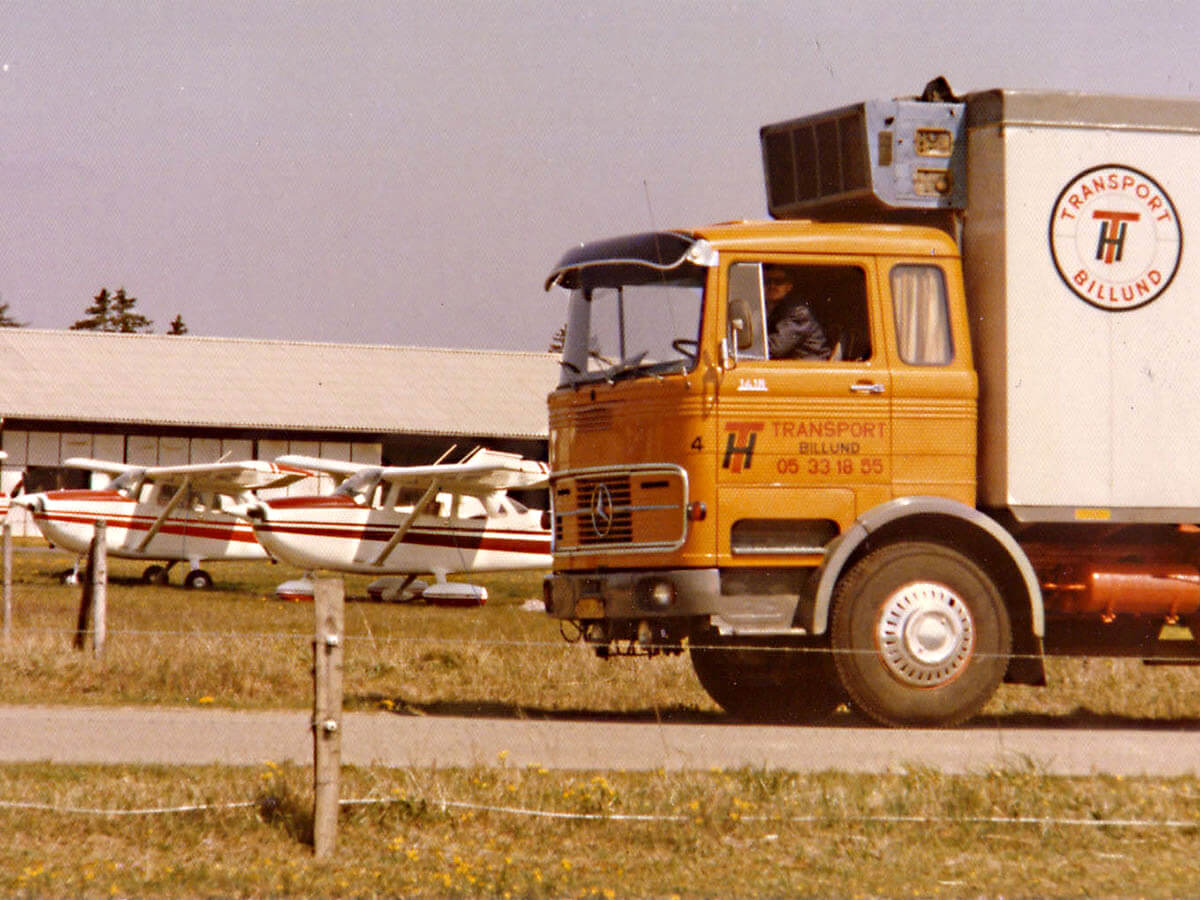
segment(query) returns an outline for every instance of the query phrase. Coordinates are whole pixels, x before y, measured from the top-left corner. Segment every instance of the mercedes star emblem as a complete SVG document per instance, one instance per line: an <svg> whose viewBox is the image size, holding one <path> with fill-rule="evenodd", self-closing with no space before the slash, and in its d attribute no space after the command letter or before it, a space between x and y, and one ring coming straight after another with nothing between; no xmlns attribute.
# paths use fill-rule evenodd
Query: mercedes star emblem
<svg viewBox="0 0 1200 900"><path fill-rule="evenodd" d="M608 487L600 483L593 492L590 505L592 527L596 535L602 538L608 534L612 525L614 512L613 501Z"/></svg>

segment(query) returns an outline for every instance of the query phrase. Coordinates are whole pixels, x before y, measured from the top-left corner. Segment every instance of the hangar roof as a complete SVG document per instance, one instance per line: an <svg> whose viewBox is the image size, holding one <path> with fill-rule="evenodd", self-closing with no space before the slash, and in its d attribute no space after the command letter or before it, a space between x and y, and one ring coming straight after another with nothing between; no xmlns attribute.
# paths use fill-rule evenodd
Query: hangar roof
<svg viewBox="0 0 1200 900"><path fill-rule="evenodd" d="M434 434L534 438L548 435L546 397L558 381L557 357L542 353L314 343L178 336L0 328L0 418L207 427Z"/></svg>

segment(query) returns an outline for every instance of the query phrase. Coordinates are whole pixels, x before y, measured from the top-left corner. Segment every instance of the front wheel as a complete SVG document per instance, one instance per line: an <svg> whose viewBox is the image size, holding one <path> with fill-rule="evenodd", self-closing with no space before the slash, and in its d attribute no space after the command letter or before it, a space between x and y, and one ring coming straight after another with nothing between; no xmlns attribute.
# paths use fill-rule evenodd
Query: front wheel
<svg viewBox="0 0 1200 900"><path fill-rule="evenodd" d="M196 590L207 590L212 588L213 582L211 575L204 570L200 569L193 569L187 573L184 579L184 584L186 588Z"/></svg>
<svg viewBox="0 0 1200 900"><path fill-rule="evenodd" d="M830 716L845 699L832 664L827 646L770 646L744 638L722 637L713 632L689 639L689 652L694 670L701 685L713 700L732 716L750 722L779 722L795 724L820 720Z"/></svg>
<svg viewBox="0 0 1200 900"><path fill-rule="evenodd" d="M959 724L978 712L992 695L1004 676L1012 646L1011 623L999 592L987 574L962 554L940 544L905 543L887 546L869 554L855 565L836 588L830 633L835 663L842 682L857 706L880 723L897 726L947 726Z"/></svg>

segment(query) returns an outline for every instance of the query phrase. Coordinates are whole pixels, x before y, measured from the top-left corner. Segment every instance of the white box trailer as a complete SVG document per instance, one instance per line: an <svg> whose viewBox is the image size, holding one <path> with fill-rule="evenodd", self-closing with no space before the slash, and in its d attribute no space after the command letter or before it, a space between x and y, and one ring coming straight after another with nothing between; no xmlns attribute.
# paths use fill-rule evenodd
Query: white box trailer
<svg viewBox="0 0 1200 900"><path fill-rule="evenodd" d="M967 201L962 230L964 276L980 382L980 504L1006 508L1023 520L1111 519L1116 521L1185 522L1200 521L1200 417L1192 413L1200 399L1200 276L1195 254L1184 254L1184 236L1200 218L1200 102L998 90L967 96Z"/></svg>

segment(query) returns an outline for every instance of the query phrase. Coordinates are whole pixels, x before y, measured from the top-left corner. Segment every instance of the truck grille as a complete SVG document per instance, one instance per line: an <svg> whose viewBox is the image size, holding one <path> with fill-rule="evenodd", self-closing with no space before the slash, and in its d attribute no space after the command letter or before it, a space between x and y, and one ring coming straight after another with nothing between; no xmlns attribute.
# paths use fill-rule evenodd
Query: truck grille
<svg viewBox="0 0 1200 900"><path fill-rule="evenodd" d="M554 508L555 553L567 554L665 551L678 548L686 538L687 477L684 469L669 465L646 465L629 467L603 467L558 473L552 477L552 496Z"/></svg>
<svg viewBox="0 0 1200 900"><path fill-rule="evenodd" d="M631 507L631 490L629 477L616 476L577 481L579 496L578 502L581 509L586 509L590 514L579 530L580 545L588 546L629 543L633 537L633 511Z"/></svg>

